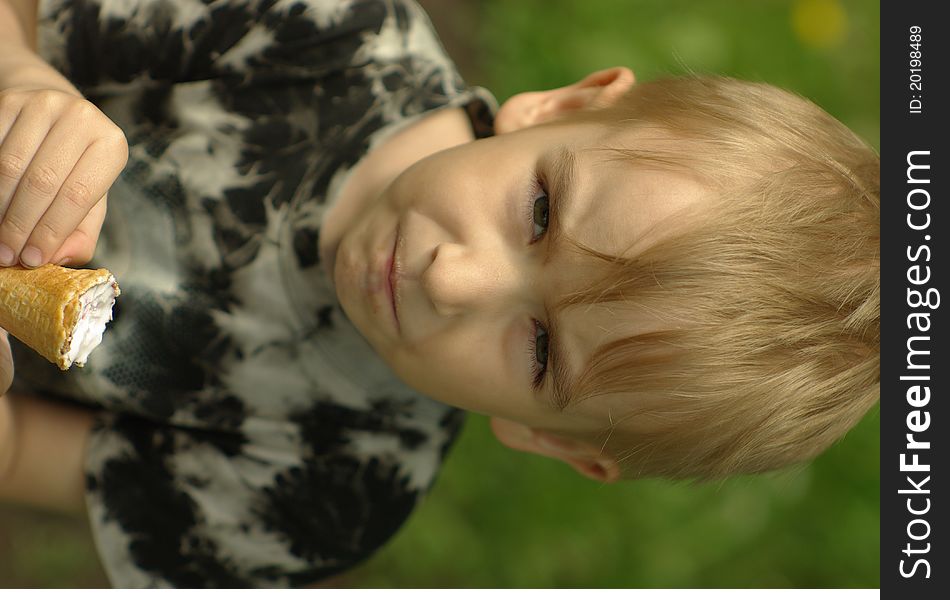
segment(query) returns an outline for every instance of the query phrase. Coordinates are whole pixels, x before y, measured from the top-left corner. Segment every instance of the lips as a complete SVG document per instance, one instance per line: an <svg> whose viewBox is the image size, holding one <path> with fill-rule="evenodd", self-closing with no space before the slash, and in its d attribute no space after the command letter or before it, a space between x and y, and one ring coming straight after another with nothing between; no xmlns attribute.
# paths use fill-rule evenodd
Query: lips
<svg viewBox="0 0 950 600"><path fill-rule="evenodd" d="M399 267L397 254L400 239L399 234L400 232L397 224L392 256L390 257L388 278L389 292L398 329L400 328L398 309L398 297Z"/></svg>

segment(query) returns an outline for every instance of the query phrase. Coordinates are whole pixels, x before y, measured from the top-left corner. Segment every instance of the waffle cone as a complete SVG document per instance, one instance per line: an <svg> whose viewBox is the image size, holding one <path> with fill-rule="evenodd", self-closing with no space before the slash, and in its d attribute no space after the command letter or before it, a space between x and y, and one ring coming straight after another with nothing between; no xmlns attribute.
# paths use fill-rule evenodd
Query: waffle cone
<svg viewBox="0 0 950 600"><path fill-rule="evenodd" d="M72 364L67 357L72 335L80 316L80 296L94 286L109 281L111 274L108 270L71 269L55 265L46 265L35 269L26 269L19 266L0 268L0 327L64 370ZM119 295L119 287L113 282L114 292Z"/></svg>

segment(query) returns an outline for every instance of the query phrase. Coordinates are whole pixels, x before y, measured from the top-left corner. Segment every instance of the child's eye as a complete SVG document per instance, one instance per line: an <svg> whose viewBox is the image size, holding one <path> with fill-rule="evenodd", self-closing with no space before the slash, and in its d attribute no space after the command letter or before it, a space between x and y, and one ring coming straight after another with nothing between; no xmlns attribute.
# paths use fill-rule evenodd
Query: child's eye
<svg viewBox="0 0 950 600"><path fill-rule="evenodd" d="M526 219L532 227L532 231L530 242L533 243L539 240L547 230L549 214L549 198L540 181L537 181L533 189L528 202L526 210ZM542 231L536 231L535 228L540 228Z"/></svg>
<svg viewBox="0 0 950 600"><path fill-rule="evenodd" d="M548 334L541 324L537 321L533 321L535 327L534 334L530 339L528 354L531 362L532 386L535 391L539 390L542 386L547 367L548 357Z"/></svg>

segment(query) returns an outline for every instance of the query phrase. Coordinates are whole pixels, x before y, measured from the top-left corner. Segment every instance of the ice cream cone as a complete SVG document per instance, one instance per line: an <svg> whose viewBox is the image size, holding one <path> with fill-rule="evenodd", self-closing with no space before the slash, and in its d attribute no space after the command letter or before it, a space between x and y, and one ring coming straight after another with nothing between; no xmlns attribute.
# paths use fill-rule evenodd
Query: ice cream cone
<svg viewBox="0 0 950 600"><path fill-rule="evenodd" d="M120 290L109 270L71 269L54 265L46 265L35 269L26 269L19 266L0 268L0 326L21 341L65 371L74 363L82 367L90 351L99 344L105 325L112 317L112 306Z"/></svg>

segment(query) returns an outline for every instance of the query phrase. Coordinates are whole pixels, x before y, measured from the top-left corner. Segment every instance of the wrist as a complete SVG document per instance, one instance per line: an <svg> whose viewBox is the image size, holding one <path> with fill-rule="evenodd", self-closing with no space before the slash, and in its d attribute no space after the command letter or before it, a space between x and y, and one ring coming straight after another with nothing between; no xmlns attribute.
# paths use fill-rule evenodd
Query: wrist
<svg viewBox="0 0 950 600"><path fill-rule="evenodd" d="M0 39L9 40L25 48L36 48L36 43L37 10L36 3L12 2L8 0L0 0Z"/></svg>
<svg viewBox="0 0 950 600"><path fill-rule="evenodd" d="M82 95L74 85L54 68L33 52L21 46L8 42L0 42L0 91L16 88L23 89L52 89L76 95L82 98Z"/></svg>

